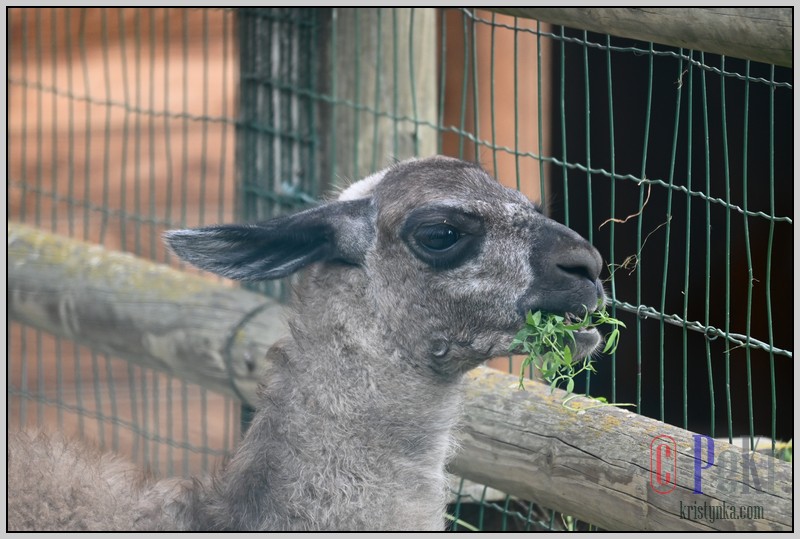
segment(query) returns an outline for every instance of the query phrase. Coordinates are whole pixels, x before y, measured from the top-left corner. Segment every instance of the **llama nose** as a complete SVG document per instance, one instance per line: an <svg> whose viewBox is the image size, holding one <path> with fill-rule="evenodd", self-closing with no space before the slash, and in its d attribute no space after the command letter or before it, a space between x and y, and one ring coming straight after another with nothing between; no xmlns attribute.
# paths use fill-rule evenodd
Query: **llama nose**
<svg viewBox="0 0 800 539"><path fill-rule="evenodd" d="M602 267L602 259L598 251L587 242L582 241L570 249L561 252L555 262L556 268L568 276L587 279L594 283L599 277Z"/></svg>

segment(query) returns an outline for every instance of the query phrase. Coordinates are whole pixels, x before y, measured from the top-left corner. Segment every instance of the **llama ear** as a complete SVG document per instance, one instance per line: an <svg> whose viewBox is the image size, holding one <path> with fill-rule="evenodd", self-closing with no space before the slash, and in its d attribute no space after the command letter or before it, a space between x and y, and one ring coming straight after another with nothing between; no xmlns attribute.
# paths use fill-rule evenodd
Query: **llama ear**
<svg viewBox="0 0 800 539"><path fill-rule="evenodd" d="M335 201L291 215L279 217L262 223L239 225L222 225L167 232L164 237L171 250L184 260L199 268L236 280L252 281L282 278L314 262L336 260L352 264L360 264L374 237L374 208L369 198L348 201Z"/></svg>

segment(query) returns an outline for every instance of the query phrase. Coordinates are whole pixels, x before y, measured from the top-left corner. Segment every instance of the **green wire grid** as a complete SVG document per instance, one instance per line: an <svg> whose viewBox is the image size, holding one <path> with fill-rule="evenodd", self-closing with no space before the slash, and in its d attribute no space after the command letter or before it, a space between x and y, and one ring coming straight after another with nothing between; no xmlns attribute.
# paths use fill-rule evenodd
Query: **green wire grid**
<svg viewBox="0 0 800 539"><path fill-rule="evenodd" d="M9 14L9 144L9 218L162 262L173 262L160 244L160 232L168 228L239 219L256 221L313 204L367 162L372 171L381 167L388 155L421 154L425 135L433 132L439 153L454 140L454 155L477 159L496 170L505 158L513 158L513 184L522 189L534 186L523 167L530 160L541 178L537 192L554 216L581 233L603 250L611 314L629 323L616 355L597 361L602 373L582 382L586 392L635 403L637 412L718 437L772 437L773 447L786 433L779 414L793 399L781 384L794 352L782 324L781 298L791 286L778 262L793 231L793 210L784 203L792 191L782 119L793 91L789 70L649 43L643 43L465 9L440 10L434 23L435 41L423 54L435 57L435 95L426 97L419 58L424 35L422 10L359 10L296 8L213 9L10 9ZM165 473L187 474L210 467L231 450L239 433L240 403L13 323L9 326L9 355L23 359L8 366L9 418L21 424L74 423L76 431ZM467 492L462 480L452 489L451 529L585 529L589 526L525 499ZM513 65L513 124L498 117L503 61ZM388 138L386 149L337 138L338 125L352 121L352 140ZM391 64L368 85L348 86L384 62ZM533 97L522 88L524 76L533 73L536 95L529 114L521 112ZM286 283L258 286L260 292L286 298ZM205 418L222 406L222 436ZM344 36L335 22L352 15L354 34ZM333 68L337 57L353 54L347 70ZM625 93L631 83L641 90L638 102ZM504 33L511 33L511 48L501 45ZM451 90L443 81L449 74L457 81ZM436 114L423 112L432 98ZM622 266L635 255L633 270ZM522 142L534 133L536 144Z"/></svg>

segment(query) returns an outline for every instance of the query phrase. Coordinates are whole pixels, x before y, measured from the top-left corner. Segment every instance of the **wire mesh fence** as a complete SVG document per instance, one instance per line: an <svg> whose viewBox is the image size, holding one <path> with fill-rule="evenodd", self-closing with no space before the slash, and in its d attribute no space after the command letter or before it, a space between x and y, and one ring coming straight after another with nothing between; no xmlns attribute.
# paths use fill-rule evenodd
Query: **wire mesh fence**
<svg viewBox="0 0 800 539"><path fill-rule="evenodd" d="M224 10L54 9L13 9L9 11L9 219L160 261L169 260L159 236L163 230L186 223L214 222L233 219L235 52L232 13ZM102 446L125 453L156 472L187 474L209 469L231 448L239 429L239 408L234 402L196 386L85 348L32 328L9 324L8 367L9 425L57 424L63 430L97 440Z"/></svg>
<svg viewBox="0 0 800 539"><path fill-rule="evenodd" d="M395 159L438 152L479 161L501 181L544 203L547 212L591 240L604 255L611 313L628 325L615 355L596 360L597 374L580 381L575 390L630 405L639 413L715 437L765 437L775 443L792 438L792 292L793 281L792 86L790 69L565 28L484 11L401 9L9 9L9 219L173 264L158 238L163 230L184 225L262 219L300 208ZM8 349L9 425L53 423L126 453L160 473L188 474L213 467L233 446L240 430L238 402L11 322ZM588 525L527 501L454 479L451 529L586 529ZM497 358L491 365L517 373L519 358ZM285 298L283 285L264 285L260 291Z"/></svg>

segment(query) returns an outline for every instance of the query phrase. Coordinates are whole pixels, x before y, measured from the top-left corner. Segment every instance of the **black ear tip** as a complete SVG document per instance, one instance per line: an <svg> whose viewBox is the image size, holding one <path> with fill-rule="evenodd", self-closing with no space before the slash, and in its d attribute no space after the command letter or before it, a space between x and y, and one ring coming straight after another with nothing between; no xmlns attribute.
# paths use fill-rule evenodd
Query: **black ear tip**
<svg viewBox="0 0 800 539"><path fill-rule="evenodd" d="M197 240L200 235L197 230L187 229L176 229L164 232L162 236L165 243L175 254L187 261L191 258L190 252L187 251L194 245L200 244Z"/></svg>
<svg viewBox="0 0 800 539"><path fill-rule="evenodd" d="M169 246L173 246L176 242L178 243L182 241L185 236L184 230L177 230L171 230L165 231L162 235L162 241Z"/></svg>

